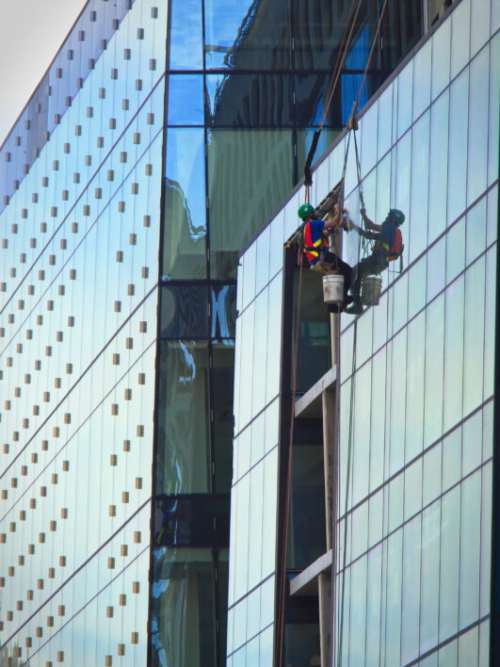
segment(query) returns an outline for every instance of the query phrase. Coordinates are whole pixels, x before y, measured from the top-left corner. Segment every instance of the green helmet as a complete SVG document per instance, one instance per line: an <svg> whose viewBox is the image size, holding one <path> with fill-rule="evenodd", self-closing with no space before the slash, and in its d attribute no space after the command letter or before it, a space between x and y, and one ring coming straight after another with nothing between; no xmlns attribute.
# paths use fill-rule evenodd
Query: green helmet
<svg viewBox="0 0 500 667"><path fill-rule="evenodd" d="M314 212L314 209L312 205L308 203L304 203L299 207L298 211L298 215L301 220L305 220L311 216Z"/></svg>
<svg viewBox="0 0 500 667"><path fill-rule="evenodd" d="M401 210L397 209L390 209L387 218L388 219L394 222L396 225L400 226L405 220L405 216Z"/></svg>

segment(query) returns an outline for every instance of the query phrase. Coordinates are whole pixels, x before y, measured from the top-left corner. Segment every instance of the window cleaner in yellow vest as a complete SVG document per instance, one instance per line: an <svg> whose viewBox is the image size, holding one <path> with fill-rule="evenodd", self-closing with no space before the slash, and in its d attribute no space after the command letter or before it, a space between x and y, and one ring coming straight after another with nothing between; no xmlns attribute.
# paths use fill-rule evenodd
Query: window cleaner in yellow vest
<svg viewBox="0 0 500 667"><path fill-rule="evenodd" d="M344 276L344 304L350 303L352 299L347 293L351 285L352 275L352 267L330 250L328 235L340 227L347 228L339 213L338 209L325 220L315 218L313 205L307 203L300 206L298 210L298 217L304 221L303 230L303 253L310 269L317 270L319 264L330 271L336 271Z"/></svg>

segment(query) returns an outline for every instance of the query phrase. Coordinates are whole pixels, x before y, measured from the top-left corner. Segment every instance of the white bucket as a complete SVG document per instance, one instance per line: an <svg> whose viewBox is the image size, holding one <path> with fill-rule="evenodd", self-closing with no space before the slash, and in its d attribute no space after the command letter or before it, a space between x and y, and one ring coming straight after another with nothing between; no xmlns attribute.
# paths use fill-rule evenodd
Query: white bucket
<svg viewBox="0 0 500 667"><path fill-rule="evenodd" d="M382 278L378 276L366 276L362 279L361 288L361 303L366 306L374 306L379 304L380 297L382 286Z"/></svg>
<svg viewBox="0 0 500 667"><path fill-rule="evenodd" d="M344 300L344 277L343 275L331 273L323 276L323 291L325 304L342 304Z"/></svg>

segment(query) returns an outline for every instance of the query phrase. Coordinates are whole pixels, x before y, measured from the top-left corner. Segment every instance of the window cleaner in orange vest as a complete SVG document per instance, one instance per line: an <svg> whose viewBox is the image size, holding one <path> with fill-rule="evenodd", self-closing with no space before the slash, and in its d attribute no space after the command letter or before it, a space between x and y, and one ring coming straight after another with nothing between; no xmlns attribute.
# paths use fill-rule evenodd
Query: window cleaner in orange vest
<svg viewBox="0 0 500 667"><path fill-rule="evenodd" d="M361 208L361 213L366 229L360 227L352 223L352 227L363 237L375 241L372 254L360 261L353 271L355 277L351 290L353 304L345 311L351 314L358 314L362 312L360 297L361 282L364 276L379 274L387 268L390 262L396 260L401 256L404 248L400 228L405 219L405 215L399 209L391 209L382 224L375 224L366 214L366 210Z"/></svg>
<svg viewBox="0 0 500 667"><path fill-rule="evenodd" d="M314 207L307 203L300 206L298 210L298 216L304 221L303 232L303 252L309 268L315 271L319 262L329 270L336 271L344 276L344 304L353 301L347 293L351 285L352 275L352 268L329 249L328 234L340 226L348 228L337 211L325 221L314 217Z"/></svg>

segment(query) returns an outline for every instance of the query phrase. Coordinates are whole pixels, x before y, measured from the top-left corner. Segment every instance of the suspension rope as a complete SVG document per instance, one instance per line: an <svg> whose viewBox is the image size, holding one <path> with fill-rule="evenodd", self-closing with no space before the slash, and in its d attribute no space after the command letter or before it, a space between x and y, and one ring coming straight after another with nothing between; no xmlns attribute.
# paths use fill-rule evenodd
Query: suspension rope
<svg viewBox="0 0 500 667"><path fill-rule="evenodd" d="M300 258L298 285L294 327L292 339L292 354L290 408L289 442L286 480L287 484L285 495L285 503L283 521L284 529L283 554L281 587L279 591L280 596L277 613L278 655L277 665L283 665L284 649L285 611L287 589L286 580L288 553L288 535L290 508L290 500L293 470L293 445L295 421L295 405L297 389L299 344L300 344L300 320L302 297L304 263L302 243L299 243L298 254Z"/></svg>
<svg viewBox="0 0 500 667"><path fill-rule="evenodd" d="M304 168L304 180L306 188L306 197L310 195L308 191L312 183L312 175L311 168L314 157L322 130L326 121L335 93L354 32L359 13L363 0L358 0L358 3L352 5L350 15L347 23L349 29L347 34L340 44L338 56L333 69L329 87L325 96L325 102L321 119L318 128L314 133L313 138L306 160Z"/></svg>

